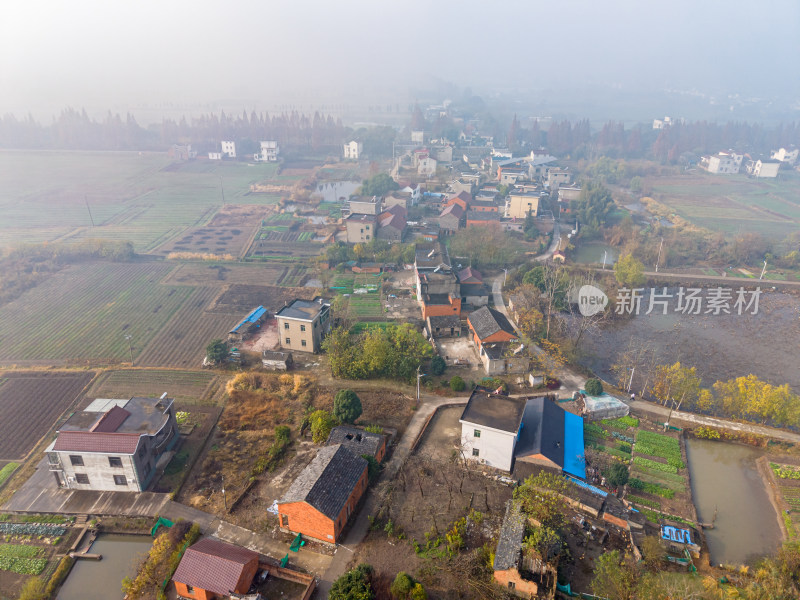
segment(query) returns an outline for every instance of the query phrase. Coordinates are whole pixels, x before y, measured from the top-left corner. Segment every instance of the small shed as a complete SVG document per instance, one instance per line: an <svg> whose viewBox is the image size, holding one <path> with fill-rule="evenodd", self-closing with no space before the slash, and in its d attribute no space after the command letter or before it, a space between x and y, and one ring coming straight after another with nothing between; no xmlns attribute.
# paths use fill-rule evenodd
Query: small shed
<svg viewBox="0 0 800 600"><path fill-rule="evenodd" d="M230 342L239 343L244 340L247 334L259 327L263 321L269 317L267 310L263 306L259 306L252 311L228 333L228 338Z"/></svg>
<svg viewBox="0 0 800 600"><path fill-rule="evenodd" d="M293 363L292 353L288 352L274 351L265 351L262 352L262 364L265 369L288 371L292 367Z"/></svg>
<svg viewBox="0 0 800 600"><path fill-rule="evenodd" d="M580 390L581 396L578 401L584 403L580 414L590 421L617 418L629 415L630 407L620 400L604 392L599 396L592 396L586 395L585 390Z"/></svg>

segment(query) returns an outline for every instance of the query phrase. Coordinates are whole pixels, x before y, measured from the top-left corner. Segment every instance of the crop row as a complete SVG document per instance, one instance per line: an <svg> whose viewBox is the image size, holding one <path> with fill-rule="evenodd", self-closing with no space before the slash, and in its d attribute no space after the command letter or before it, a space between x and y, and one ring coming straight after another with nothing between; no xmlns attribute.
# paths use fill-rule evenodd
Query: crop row
<svg viewBox="0 0 800 600"><path fill-rule="evenodd" d="M648 481L655 483L661 483L677 491L685 492L685 479L679 475L656 471L639 465L634 465L633 472L636 476Z"/></svg>
<svg viewBox="0 0 800 600"><path fill-rule="evenodd" d="M67 530L56 524L32 523L14 523L0 522L0 533L16 535L30 535L63 536Z"/></svg>
<svg viewBox="0 0 800 600"><path fill-rule="evenodd" d="M784 497L800 497L800 487L788 486L780 486L780 490Z"/></svg>
<svg viewBox="0 0 800 600"><path fill-rule="evenodd" d="M770 466L776 476L782 479L800 479L800 467L794 467L787 465L781 465L774 463L770 463Z"/></svg>
<svg viewBox="0 0 800 600"><path fill-rule="evenodd" d="M668 499L672 499L676 491L662 484L648 481L635 477L630 479L628 483L631 488L647 493Z"/></svg>
<svg viewBox="0 0 800 600"><path fill-rule="evenodd" d="M657 447L653 447L644 442L637 442L635 446L636 453L640 454L664 458L667 459L668 464L672 465L679 469L685 468L685 465L682 460L680 449L676 451L673 449L666 449Z"/></svg>
<svg viewBox="0 0 800 600"><path fill-rule="evenodd" d="M635 428L639 426L639 419L635 417L629 416L624 416L619 418L613 419L606 419L601 421L604 426L608 426L619 429L624 429Z"/></svg>
<svg viewBox="0 0 800 600"><path fill-rule="evenodd" d="M653 448L659 448L667 450L673 449L679 452L680 450L680 442L675 438L645 430L638 430L636 437L636 442L642 442Z"/></svg>
<svg viewBox="0 0 800 600"><path fill-rule="evenodd" d="M42 557L44 553L43 549L35 546L31 546L15 544L0 544L0 557L13 558L37 558Z"/></svg>
<svg viewBox="0 0 800 600"><path fill-rule="evenodd" d="M18 574L37 575L43 571L47 564L47 560L40 558L13 558L0 556L0 570L10 571Z"/></svg>
<svg viewBox="0 0 800 600"><path fill-rule="evenodd" d="M634 443L634 438L630 436L629 436L615 431L611 433L613 437L619 440L632 444Z"/></svg>
<svg viewBox="0 0 800 600"><path fill-rule="evenodd" d="M587 422L584 426L584 433L587 437L604 438L608 437L609 433L600 426L595 423Z"/></svg>
<svg viewBox="0 0 800 600"><path fill-rule="evenodd" d="M657 462L642 456L637 456L633 459L635 464L657 471L674 474L677 474L678 468L674 465ZM637 446L637 452L638 450L638 444Z"/></svg>
<svg viewBox="0 0 800 600"><path fill-rule="evenodd" d="M657 501L653 500L630 494L626 497L629 501L639 505L655 509L661 509L661 503Z"/></svg>
<svg viewBox="0 0 800 600"><path fill-rule="evenodd" d="M601 444L593 443L589 442L587 445L599 451L610 455L618 458L624 462L628 463L630 459L630 455L615 448L608 447Z"/></svg>

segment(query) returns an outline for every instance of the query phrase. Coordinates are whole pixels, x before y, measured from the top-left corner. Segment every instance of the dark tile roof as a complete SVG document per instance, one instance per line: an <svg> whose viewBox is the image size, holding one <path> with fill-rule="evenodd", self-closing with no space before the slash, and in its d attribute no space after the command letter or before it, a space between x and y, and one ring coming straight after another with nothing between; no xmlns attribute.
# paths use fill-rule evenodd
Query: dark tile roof
<svg viewBox="0 0 800 600"><path fill-rule="evenodd" d="M482 274L478 270L471 267L467 267L458 272L458 278L461 283L481 283L483 280Z"/></svg>
<svg viewBox="0 0 800 600"><path fill-rule="evenodd" d="M526 403L522 420L522 429L514 451L516 457L541 454L560 467L564 467L565 425L565 411L553 402L543 397L530 398Z"/></svg>
<svg viewBox="0 0 800 600"><path fill-rule="evenodd" d="M465 213L465 212L462 206L456 203L450 205L445 207L441 212L439 216L442 217L450 215L460 219Z"/></svg>
<svg viewBox="0 0 800 600"><path fill-rule="evenodd" d="M337 444L321 448L315 457L297 477L279 503L305 502L332 520L337 518L368 465L367 461L354 453L342 444Z"/></svg>
<svg viewBox="0 0 800 600"><path fill-rule="evenodd" d="M135 433L111 433L67 430L59 432L53 450L57 452L91 452L125 454L134 454L139 443L140 435Z"/></svg>
<svg viewBox="0 0 800 600"><path fill-rule="evenodd" d="M480 340L482 340L500 331L503 331L515 337L516 333L513 327L505 316L500 312L485 306L469 314L468 321Z"/></svg>
<svg viewBox="0 0 800 600"><path fill-rule="evenodd" d="M323 299L318 297L313 300L308 300L296 299L290 304L280 309L275 316L309 320L313 320L327 304Z"/></svg>
<svg viewBox="0 0 800 600"><path fill-rule="evenodd" d="M372 433L356 427L355 426L338 426L333 428L326 442L327 445L341 444L359 456L364 454L368 454L374 457L384 444L384 436L381 434Z"/></svg>
<svg viewBox="0 0 800 600"><path fill-rule="evenodd" d="M246 565L254 559L258 561L259 557L257 553L244 548L208 538L204 538L187 549L172 579L178 582L200 589L206 590L226 597L234 592L244 593L248 591L251 582L242 582L242 590L236 589Z"/></svg>
<svg viewBox="0 0 800 600"><path fill-rule="evenodd" d="M452 327L460 330L461 326L460 319L457 315L444 315L440 316L432 316L428 317L432 328L448 328Z"/></svg>
<svg viewBox="0 0 800 600"><path fill-rule="evenodd" d="M451 298L449 294L442 293L440 294L429 294L425 296L424 301L424 305L434 305L447 306L451 305Z"/></svg>
<svg viewBox="0 0 800 600"><path fill-rule="evenodd" d="M267 360L284 362L291 359L292 357L291 353L287 352L264 350L262 353L262 358Z"/></svg>
<svg viewBox="0 0 800 600"><path fill-rule="evenodd" d="M506 512L500 533L493 566L494 571L501 571L517 567L521 554L521 549L524 538L526 518L522 512L518 501L508 500L506 507Z"/></svg>
<svg viewBox="0 0 800 600"><path fill-rule="evenodd" d="M459 420L473 424L485 426L494 429L510 433L515 433L519 431L526 403L525 399L492 394L487 389L476 386Z"/></svg>
<svg viewBox="0 0 800 600"><path fill-rule="evenodd" d="M461 283L461 297L472 296L484 296L489 297L490 292L489 288L485 285L481 283Z"/></svg>
<svg viewBox="0 0 800 600"><path fill-rule="evenodd" d="M477 211L469 210L466 214L467 221L501 221L501 216L499 212L491 211Z"/></svg>
<svg viewBox="0 0 800 600"><path fill-rule="evenodd" d="M114 406L110 410L103 414L97 422L90 428L90 432L109 433L115 432L131 414L130 412L118 406Z"/></svg>

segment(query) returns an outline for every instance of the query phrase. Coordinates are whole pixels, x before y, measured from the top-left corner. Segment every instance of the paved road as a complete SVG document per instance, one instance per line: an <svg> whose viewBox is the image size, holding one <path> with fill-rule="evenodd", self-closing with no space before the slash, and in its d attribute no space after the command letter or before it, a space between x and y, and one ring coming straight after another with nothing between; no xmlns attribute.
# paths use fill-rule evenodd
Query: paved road
<svg viewBox="0 0 800 600"><path fill-rule="evenodd" d="M535 260L542 262L547 260L551 258L553 253L558 249L561 240L560 229L560 223L558 220L554 220L554 230L553 228L551 243L546 252L536 257Z"/></svg>
<svg viewBox="0 0 800 600"><path fill-rule="evenodd" d="M382 499L376 489L376 485L372 485L362 506L352 523L342 542L338 547L330 565L319 582L313 597L321 600L327 598L333 581L346 572L356 549L366 536L370 525L368 517L377 513ZM379 481L387 481L394 478L411 453L413 445L429 418L438 407L452 405L465 404L468 398L444 398L424 401L415 412L404 433L394 450L391 458L385 465Z"/></svg>
<svg viewBox="0 0 800 600"><path fill-rule="evenodd" d="M652 279L657 279L680 280L684 282L697 281L702 282L706 281L711 282L724 282L732 287L743 286L760 286L764 288L775 286L776 287L800 287L800 281L783 280L760 280L753 278L748 278L717 276L685 273L673 273L662 271L657 272L652 271L644 272L645 276ZM603 269L595 268L592 270L600 272Z"/></svg>

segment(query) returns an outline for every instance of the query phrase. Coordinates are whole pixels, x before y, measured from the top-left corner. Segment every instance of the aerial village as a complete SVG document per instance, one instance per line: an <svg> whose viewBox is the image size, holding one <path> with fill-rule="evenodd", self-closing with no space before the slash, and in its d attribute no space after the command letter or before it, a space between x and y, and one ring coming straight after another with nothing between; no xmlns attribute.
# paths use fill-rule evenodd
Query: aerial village
<svg viewBox="0 0 800 600"><path fill-rule="evenodd" d="M412 127L392 144L390 160L376 161L359 137L342 141L340 154L312 167L295 158L284 160L279 141L261 141L257 152L243 156L231 140L200 154L187 144L173 144L168 155L176 170L192 164L263 163L300 177L289 186L274 178L249 185L249 197L276 193L281 199L267 211L224 205L225 233L254 217L258 222L239 255L202 264L197 238L214 237L213 222L156 249L159 259L183 260L169 283L211 271L220 281L194 344L203 348L137 394L123 395L137 368L168 366L135 354L130 338L122 350L131 370L85 375L69 390L65 414L52 414L24 464L15 462L2 481L0 568L11 560L19 569L3 585L20 586L31 573L65 594L86 563L104 562L103 537L140 533L138 566L121 584L127 598L543 598L617 598L596 585L598 573L630 563L623 576L663 573L746 581L747 568L710 562L707 534L720 528L725 509L697 511L687 450L688 440L768 443L775 453L793 445L777 433L691 412L691 373L664 367L645 379L639 363L619 361L618 377L596 377L587 367L570 362L549 334L558 326L596 332L601 316L581 314L576 284L569 278L596 181L539 145L514 152L482 132L479 123L453 118L448 104L427 107L419 123L448 119L458 126L452 139ZM743 163L755 179L792 169L798 150L782 148L769 159L726 151L700 159L695 166L711 174L735 174ZM764 481L785 491L775 502L796 506L799 461L790 454L780 462L760 461ZM584 285L615 276L614 260L605 249L581 275ZM254 260L267 274L225 281L244 259ZM780 504L782 534L791 538L794 517ZM648 227L657 227L664 215L633 215ZM501 242L509 238L522 249L511 256ZM617 283L638 285L618 270ZM653 135L671 124L656 120Z"/></svg>

